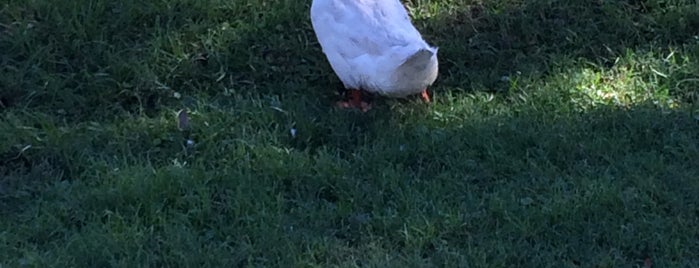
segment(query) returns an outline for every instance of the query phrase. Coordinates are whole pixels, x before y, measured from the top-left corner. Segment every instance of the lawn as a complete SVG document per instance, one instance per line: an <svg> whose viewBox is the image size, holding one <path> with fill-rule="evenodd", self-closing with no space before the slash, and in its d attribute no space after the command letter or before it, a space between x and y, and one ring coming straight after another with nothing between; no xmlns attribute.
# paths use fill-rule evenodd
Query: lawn
<svg viewBox="0 0 699 268"><path fill-rule="evenodd" d="M341 83L329 67L309 25L309 1L275 0L65 0L6 0L0 3L0 267L549 267L699 267L699 19L697 0L629 0L625 1L559 0L412 0L406 2L416 25L430 43L440 47L440 76L432 89L435 102L427 105L417 98L376 100L374 109L365 113L334 108ZM177 118L179 110L187 111L188 125Z"/></svg>

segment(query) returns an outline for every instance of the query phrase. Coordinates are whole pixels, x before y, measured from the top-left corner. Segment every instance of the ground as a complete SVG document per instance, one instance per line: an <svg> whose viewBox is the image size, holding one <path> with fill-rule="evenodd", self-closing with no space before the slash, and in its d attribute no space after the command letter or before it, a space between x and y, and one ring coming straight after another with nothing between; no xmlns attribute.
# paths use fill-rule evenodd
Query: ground
<svg viewBox="0 0 699 268"><path fill-rule="evenodd" d="M146 1L68 0L64 1L7 0L0 5L0 266L61 267L195 267L275 266L296 267L699 267L699 97L699 5L693 0L563 1L533 0L415 0L406 2L416 25L430 43L440 47L440 77L432 89L434 101L379 99L367 114L334 108L340 83L323 56L310 27L308 1L225 0L160 0Z"/></svg>

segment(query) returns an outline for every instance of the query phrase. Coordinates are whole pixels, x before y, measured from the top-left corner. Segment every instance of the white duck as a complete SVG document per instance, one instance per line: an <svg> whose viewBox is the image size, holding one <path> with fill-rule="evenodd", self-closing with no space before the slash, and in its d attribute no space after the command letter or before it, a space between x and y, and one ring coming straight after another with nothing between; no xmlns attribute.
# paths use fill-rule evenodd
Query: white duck
<svg viewBox="0 0 699 268"><path fill-rule="evenodd" d="M367 111L370 105L361 100L361 90L390 97L403 97L421 92L424 100L429 102L427 88L436 80L438 71L437 48L428 45L411 22L405 8L399 0L313 0L310 13L313 28L324 53L333 69L345 86L352 93L350 101L340 103L342 107L355 107Z"/></svg>

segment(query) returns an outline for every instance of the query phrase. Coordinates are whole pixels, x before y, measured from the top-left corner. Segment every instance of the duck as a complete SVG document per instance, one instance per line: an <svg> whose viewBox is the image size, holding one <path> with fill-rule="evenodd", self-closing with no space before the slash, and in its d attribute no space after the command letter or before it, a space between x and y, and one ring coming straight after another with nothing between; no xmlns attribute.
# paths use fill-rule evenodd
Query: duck
<svg viewBox="0 0 699 268"><path fill-rule="evenodd" d="M429 45L413 24L406 9L399 0L312 0L310 12L311 24L319 44L331 67L349 93L347 100L338 102L338 106L345 108L356 108L366 111L371 108L371 104L363 100L363 96L376 94L392 98L403 98L418 93L425 102L430 103L430 97L427 88L436 81L438 74L438 48Z"/></svg>

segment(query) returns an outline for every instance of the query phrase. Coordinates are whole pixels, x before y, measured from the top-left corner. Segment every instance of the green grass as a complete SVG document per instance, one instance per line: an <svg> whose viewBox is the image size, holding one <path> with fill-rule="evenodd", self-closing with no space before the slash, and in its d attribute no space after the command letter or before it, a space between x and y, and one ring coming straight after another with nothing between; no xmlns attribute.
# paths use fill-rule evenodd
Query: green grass
<svg viewBox="0 0 699 268"><path fill-rule="evenodd" d="M699 4L693 0L584 1L578 0L444 0L408 2L414 21L428 41L440 47L440 77L433 88L436 102L428 106L413 98L405 100L378 99L373 110L365 114L332 108L340 84L323 56L311 30L306 1L227 0L71 1L9 0L0 5L0 267L139 267L238 267L242 266L333 267L643 267L647 258L657 267L699 267L699 45ZM189 110L191 129L180 131L175 115L179 109Z"/></svg>

